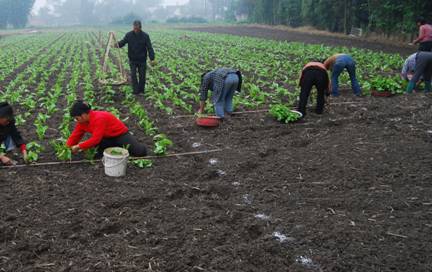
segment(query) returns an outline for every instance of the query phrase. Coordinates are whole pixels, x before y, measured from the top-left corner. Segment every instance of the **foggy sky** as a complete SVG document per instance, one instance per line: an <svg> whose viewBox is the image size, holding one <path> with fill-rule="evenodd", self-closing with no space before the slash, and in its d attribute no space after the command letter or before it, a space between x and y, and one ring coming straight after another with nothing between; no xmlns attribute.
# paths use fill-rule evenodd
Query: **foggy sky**
<svg viewBox="0 0 432 272"><path fill-rule="evenodd" d="M187 0L163 0L165 6L166 5L184 4L186 3L189 1ZM36 0L35 4L33 8L33 12L37 12L40 8L46 5L46 0ZM80 0L76 0L78 1Z"/></svg>

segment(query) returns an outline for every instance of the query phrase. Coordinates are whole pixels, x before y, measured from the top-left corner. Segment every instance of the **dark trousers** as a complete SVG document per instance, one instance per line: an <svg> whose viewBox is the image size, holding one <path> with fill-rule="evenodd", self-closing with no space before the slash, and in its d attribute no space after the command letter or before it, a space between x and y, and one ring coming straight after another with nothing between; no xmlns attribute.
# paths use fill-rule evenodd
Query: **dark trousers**
<svg viewBox="0 0 432 272"><path fill-rule="evenodd" d="M419 47L419 51L431 52L432 50L432 41L426 41L428 42L424 42L420 43Z"/></svg>
<svg viewBox="0 0 432 272"><path fill-rule="evenodd" d="M147 66L146 62L141 63L135 62L130 61L130 69L131 73L132 85L134 93L144 93L145 89L146 79L146 70Z"/></svg>
<svg viewBox="0 0 432 272"><path fill-rule="evenodd" d="M116 137L110 138L104 138L98 146L97 149L97 153L96 158L101 158L103 155L105 149L112 147L118 147L127 148L131 156L136 157L143 157L147 155L147 151L144 145L138 142L136 138L128 132L122 135Z"/></svg>
<svg viewBox="0 0 432 272"><path fill-rule="evenodd" d="M318 93L317 102L316 113L321 114L324 109L325 99L325 95L328 91L329 81L328 75L326 71L319 69L308 69L303 72L302 82L300 82L301 90L300 97L300 101L298 107L298 111L305 115L306 115L306 108L311 91L314 85L316 86Z"/></svg>
<svg viewBox="0 0 432 272"><path fill-rule="evenodd" d="M420 52L417 54L416 65L416 70L414 75L410 82L412 82L415 84L419 81L422 76L425 82L430 82L432 78L432 52Z"/></svg>

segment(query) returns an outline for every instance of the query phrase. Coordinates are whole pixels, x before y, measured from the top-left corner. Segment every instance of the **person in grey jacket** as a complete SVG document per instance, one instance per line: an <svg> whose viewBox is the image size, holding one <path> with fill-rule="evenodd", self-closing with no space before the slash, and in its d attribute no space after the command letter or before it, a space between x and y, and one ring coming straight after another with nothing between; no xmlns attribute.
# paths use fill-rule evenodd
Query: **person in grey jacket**
<svg viewBox="0 0 432 272"><path fill-rule="evenodd" d="M416 54L415 52L414 54L410 55L405 61L401 72L401 78L409 81L415 73L417 52Z"/></svg>
<svg viewBox="0 0 432 272"><path fill-rule="evenodd" d="M432 77L432 52L418 52L416 58L416 70L414 75L411 80L410 80L407 88L406 93L412 93L417 84L422 76L425 84L425 92L427 93L432 91L432 83L431 85Z"/></svg>
<svg viewBox="0 0 432 272"><path fill-rule="evenodd" d="M198 113L204 113L205 108L208 97L208 91L211 90L212 92L212 96L211 100L214 105L216 115L221 118L225 118L225 113L232 114L233 110L233 98L236 91L240 92L242 83L242 75L240 71L235 69L229 68L219 68L212 71L207 72L202 75L202 79L200 89L200 105Z"/></svg>

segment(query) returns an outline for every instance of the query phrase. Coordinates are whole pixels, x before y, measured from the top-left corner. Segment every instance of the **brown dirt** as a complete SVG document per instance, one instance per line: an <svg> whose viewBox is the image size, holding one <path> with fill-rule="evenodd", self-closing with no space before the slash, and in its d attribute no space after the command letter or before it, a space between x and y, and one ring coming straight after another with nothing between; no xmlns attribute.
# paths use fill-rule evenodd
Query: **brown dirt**
<svg viewBox="0 0 432 272"><path fill-rule="evenodd" d="M292 125L279 124L263 114L239 115L225 122L219 129L207 130L196 127L191 119L158 117L157 124L177 145L176 149L184 151L224 148L224 153L199 156L156 160L153 169L141 170L130 166L127 177L118 179L105 177L101 164L4 170L0 174L0 242L0 266L2 271L405 271L427 272L432 270L431 206L432 196L430 163L432 159L430 148L432 137L430 133L431 97L419 94L389 98L355 98L347 91L341 98L333 99L330 103L353 102L357 104L330 105L324 115L318 116L310 112L306 120ZM272 234L277 231L287 236L287 241L279 242ZM264 220L255 217L261 213L270 217ZM211 158L219 159L215 166L209 163ZM200 148L192 148L193 143L202 143Z"/></svg>
<svg viewBox="0 0 432 272"><path fill-rule="evenodd" d="M296 42L302 42L308 44L323 44L331 46L342 46L369 49L375 51L381 51L387 53L396 53L407 56L413 53L417 50L417 47L403 46L386 43L369 41L358 38L347 37L343 37L340 35L326 35L314 33L308 33L287 29L283 29L255 26L211 26L207 27L197 27L185 28L188 30L202 32L225 34L254 37L274 40Z"/></svg>

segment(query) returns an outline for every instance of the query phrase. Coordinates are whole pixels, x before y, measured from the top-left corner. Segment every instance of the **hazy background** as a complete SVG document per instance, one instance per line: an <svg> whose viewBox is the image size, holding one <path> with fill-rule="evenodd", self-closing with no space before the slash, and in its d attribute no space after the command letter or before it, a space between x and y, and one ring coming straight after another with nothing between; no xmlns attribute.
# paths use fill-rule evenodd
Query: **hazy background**
<svg viewBox="0 0 432 272"><path fill-rule="evenodd" d="M0 28L22 28L28 26L73 26L77 25L92 26L104 26L114 24L130 25L133 20L139 19L146 23L188 23L227 22L231 23L240 22L274 25L288 25L292 27L309 26L319 29L349 34L354 33L375 33L388 36L392 35L403 36L408 40L412 40L417 33L416 18L423 17L430 21L432 17L432 0L417 0L413 1L399 0L382 0L378 1L364 0L161 0L0 0Z"/></svg>

